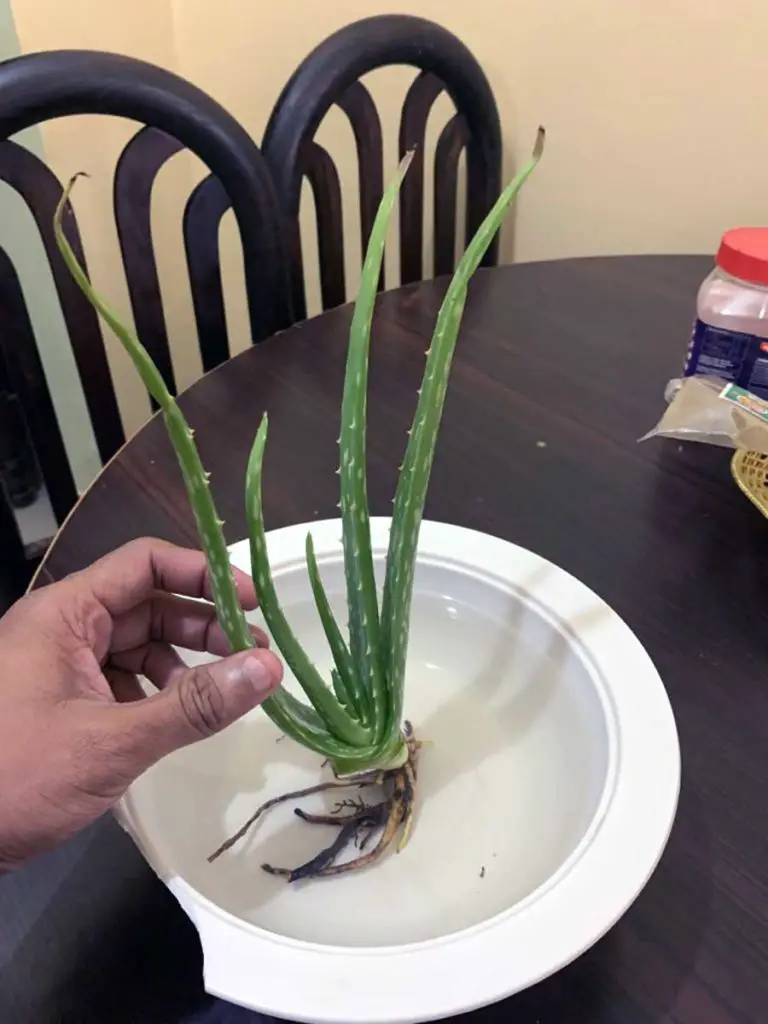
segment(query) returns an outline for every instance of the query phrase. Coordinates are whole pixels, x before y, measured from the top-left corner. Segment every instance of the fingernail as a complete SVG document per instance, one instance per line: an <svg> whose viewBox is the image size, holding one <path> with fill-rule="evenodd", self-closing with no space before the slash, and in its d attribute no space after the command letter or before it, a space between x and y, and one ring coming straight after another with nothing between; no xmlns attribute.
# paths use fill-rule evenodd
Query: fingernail
<svg viewBox="0 0 768 1024"><path fill-rule="evenodd" d="M260 659L253 657L249 657L243 662L242 669L242 676L257 692L261 693L272 688L272 681L270 672Z"/></svg>

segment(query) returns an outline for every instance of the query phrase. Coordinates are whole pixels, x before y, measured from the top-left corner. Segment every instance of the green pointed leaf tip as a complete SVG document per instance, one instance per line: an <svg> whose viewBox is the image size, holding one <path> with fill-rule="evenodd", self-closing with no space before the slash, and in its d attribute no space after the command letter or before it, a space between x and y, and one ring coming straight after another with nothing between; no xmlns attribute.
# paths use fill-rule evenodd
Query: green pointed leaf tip
<svg viewBox="0 0 768 1024"><path fill-rule="evenodd" d="M325 593L310 537L307 541L307 563L313 592L335 663L329 688L296 640L277 601L267 555L261 498L262 464L267 432L266 414L257 433L248 466L246 497L253 570L266 620L278 648L311 701L305 705L282 688L261 706L279 728L303 745L331 759L340 774L403 762L405 751L401 730L404 666L417 539L453 353L469 281L500 226L510 204L542 155L546 133L540 128L531 160L504 192L472 240L455 273L438 316L395 499L382 608L378 607L373 571L365 464L368 360L372 322L389 220L404 176L414 154L409 151L383 196L370 238L351 327L342 408L339 469L349 616L349 648L336 624ZM64 235L61 221L77 175L64 191L54 219L55 237L67 267L83 292L126 349L150 394L158 401L177 457L212 576L217 615L235 651L254 644L237 596L221 525L191 431L145 348L95 293Z"/></svg>

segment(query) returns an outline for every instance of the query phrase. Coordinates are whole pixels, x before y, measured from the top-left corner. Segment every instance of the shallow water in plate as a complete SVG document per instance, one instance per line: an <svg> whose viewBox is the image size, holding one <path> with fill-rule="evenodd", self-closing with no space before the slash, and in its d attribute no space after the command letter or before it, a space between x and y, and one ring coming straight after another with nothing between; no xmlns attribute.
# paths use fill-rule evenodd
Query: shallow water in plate
<svg viewBox="0 0 768 1024"><path fill-rule="evenodd" d="M321 780L319 759L280 736L263 714L255 712L226 732L166 759L141 779L130 797L145 831L178 874L210 900L240 918L281 935L307 941L346 946L376 946L416 942L456 932L514 907L550 879L574 852L596 816L606 785L610 748L605 710L589 666L569 636L509 586L438 562L418 564L408 665L406 711L419 737L433 743L421 755L419 814L407 849L358 874L292 886L261 871L262 861L292 866L307 860L335 834L333 830L305 825L286 807L274 811L244 840L211 866L205 859L265 798ZM278 576L278 590L292 626L321 669L329 667L328 648L307 588L305 568L297 567ZM341 565L331 560L321 566L335 611L341 618L345 606ZM318 796L302 805L318 810L334 801Z"/></svg>

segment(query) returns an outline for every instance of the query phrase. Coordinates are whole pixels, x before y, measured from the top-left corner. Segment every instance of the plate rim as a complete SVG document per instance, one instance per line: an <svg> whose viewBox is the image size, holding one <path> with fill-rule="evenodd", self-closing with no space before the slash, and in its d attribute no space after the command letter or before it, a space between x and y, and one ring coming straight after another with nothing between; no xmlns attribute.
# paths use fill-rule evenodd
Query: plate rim
<svg viewBox="0 0 768 1024"><path fill-rule="evenodd" d="M627 911L653 874L666 847L676 815L681 782L681 760L675 716L659 673L638 638L620 616L585 584L550 561L505 539L453 524L424 519L419 536L419 556L444 558L511 581L569 627L600 673L613 703L619 739L613 791L589 843L555 886L542 886L541 896L513 914L502 914L460 932L407 946L365 947L325 946L274 935L218 907L180 877L170 873L131 809L130 789L116 809L116 816L198 929L203 950L205 987L209 993L269 1015L314 1024L408 1024L448 1017L500 1001L552 975L592 947ZM317 558L340 555L340 519L326 519L279 528L267 533L268 554L274 569L303 555L307 530L312 532ZM391 519L371 517L373 551L386 550ZM233 564L249 570L248 540L228 546ZM573 622L574 617L599 613L599 624L585 627ZM653 735L653 757L649 756L647 736ZM397 984L393 984L393 958L397 958ZM527 576L538 582L525 586Z"/></svg>

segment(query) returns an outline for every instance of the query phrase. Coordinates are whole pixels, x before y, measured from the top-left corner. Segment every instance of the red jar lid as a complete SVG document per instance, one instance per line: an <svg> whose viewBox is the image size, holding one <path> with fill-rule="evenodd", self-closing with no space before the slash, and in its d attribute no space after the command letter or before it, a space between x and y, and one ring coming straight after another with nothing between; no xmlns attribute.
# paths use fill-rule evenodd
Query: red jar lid
<svg viewBox="0 0 768 1024"><path fill-rule="evenodd" d="M768 286L768 227L743 227L728 231L723 235L716 259L717 265L728 274L743 281Z"/></svg>

